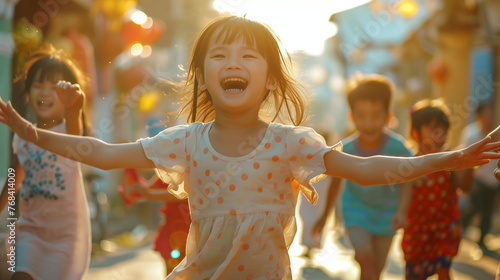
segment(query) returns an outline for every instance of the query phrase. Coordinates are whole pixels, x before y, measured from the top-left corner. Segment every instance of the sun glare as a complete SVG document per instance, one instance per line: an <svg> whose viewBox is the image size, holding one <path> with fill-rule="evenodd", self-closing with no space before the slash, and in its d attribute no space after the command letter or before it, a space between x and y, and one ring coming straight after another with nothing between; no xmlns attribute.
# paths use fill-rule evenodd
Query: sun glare
<svg viewBox="0 0 500 280"><path fill-rule="evenodd" d="M236 14L260 21L269 25L278 35L289 52L304 51L313 55L318 55L322 53L324 45L324 41L328 38L334 36L337 32L337 26L328 20L332 14L364 4L372 0L353 0L349 1L339 0L296 0L292 1L286 0L250 0L246 1L238 0L214 0L214 8L220 12Z"/></svg>

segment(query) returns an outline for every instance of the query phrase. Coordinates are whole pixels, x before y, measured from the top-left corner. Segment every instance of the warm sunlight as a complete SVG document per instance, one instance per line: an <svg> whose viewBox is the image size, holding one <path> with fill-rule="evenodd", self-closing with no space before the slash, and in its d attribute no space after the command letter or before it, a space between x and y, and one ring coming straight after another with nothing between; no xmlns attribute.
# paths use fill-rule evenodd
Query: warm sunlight
<svg viewBox="0 0 500 280"><path fill-rule="evenodd" d="M335 13L361 5L371 1L372 0L353 0L349 1L339 0L296 0L292 1L278 0L251 0L247 1L237 0L214 0L214 5L215 9L221 12L228 12L258 20L265 23L272 27L281 39L288 52L292 52L301 50L314 55L319 55L323 50L323 46L324 40L337 34L337 26L329 21L330 16Z"/></svg>

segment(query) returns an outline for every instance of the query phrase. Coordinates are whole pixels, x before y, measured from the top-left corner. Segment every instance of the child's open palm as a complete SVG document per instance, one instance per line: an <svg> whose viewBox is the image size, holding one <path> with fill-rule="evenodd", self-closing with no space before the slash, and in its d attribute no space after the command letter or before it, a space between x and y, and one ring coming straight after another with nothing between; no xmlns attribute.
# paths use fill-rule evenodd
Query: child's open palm
<svg viewBox="0 0 500 280"><path fill-rule="evenodd" d="M85 99L85 95L78 84L72 84L69 82L60 80L57 84L56 91L59 99L63 104L66 110L79 110L83 107Z"/></svg>
<svg viewBox="0 0 500 280"><path fill-rule="evenodd" d="M38 136L35 128L33 124L28 121L20 116L17 111L13 108L11 102L5 103L0 97L0 122L5 124L15 133L24 140L36 143L38 139Z"/></svg>
<svg viewBox="0 0 500 280"><path fill-rule="evenodd" d="M470 168L475 166L482 165L488 163L492 159L500 159L500 154L493 151L500 149L500 142L492 142L491 137L485 137L485 138L473 144L466 148L452 152L447 160L447 166L446 170L457 170L466 168Z"/></svg>

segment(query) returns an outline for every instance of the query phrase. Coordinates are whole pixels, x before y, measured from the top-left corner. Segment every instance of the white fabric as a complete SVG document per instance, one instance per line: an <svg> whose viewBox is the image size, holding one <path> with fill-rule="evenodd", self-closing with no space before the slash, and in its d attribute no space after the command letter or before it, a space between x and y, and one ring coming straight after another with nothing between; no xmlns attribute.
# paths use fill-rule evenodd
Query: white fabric
<svg viewBox="0 0 500 280"><path fill-rule="evenodd" d="M160 178L171 185L171 191L181 197L188 196L192 221L187 242L186 257L167 279L291 279L290 259L287 251L296 233L295 210L298 195L301 190L311 203L316 203L317 195L311 184L323 176L325 169L323 155L333 149L341 149L341 145L330 147L326 145L324 139L311 128L287 126L270 123L260 144L254 149L249 148L248 143L241 143L242 157L229 157L218 153L211 144L208 135L212 123L195 123L188 126L184 125L167 129L153 137L140 140L147 157L155 163Z"/></svg>

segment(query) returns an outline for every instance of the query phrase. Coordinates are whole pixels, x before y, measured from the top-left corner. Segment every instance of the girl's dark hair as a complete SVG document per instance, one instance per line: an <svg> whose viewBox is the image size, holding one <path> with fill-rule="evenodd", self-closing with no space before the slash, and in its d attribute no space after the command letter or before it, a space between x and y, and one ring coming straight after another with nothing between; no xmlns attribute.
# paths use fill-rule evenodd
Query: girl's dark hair
<svg viewBox="0 0 500 280"><path fill-rule="evenodd" d="M31 53L29 58L24 67L24 71L15 79L24 79L24 94L28 94L32 86L39 72L38 81L51 80L49 81L54 81L58 75L61 75L63 80L67 81L73 84L79 84L83 89L86 84L86 78L76 65L75 63L63 50L57 49L50 45L45 45L44 47ZM84 135L89 135L90 127L87 120L85 111L83 106L82 113Z"/></svg>
<svg viewBox="0 0 500 280"><path fill-rule="evenodd" d="M188 100L182 111L188 111L188 122L203 121L212 121L215 117L215 113L210 95L206 90L199 92L196 76L196 69L204 70L204 60L207 52L210 39L214 36L224 44L229 44L241 37L249 45L255 46L257 50L267 61L269 78L275 79L277 83L277 89L269 92L265 97L260 112L271 112L269 117L272 122L277 118L283 121L291 121L295 126L306 120L307 99L305 97L305 88L293 77L290 57L280 46L280 40L269 27L261 23L243 17L233 16L222 16L212 21L201 31L194 44L189 61L186 80L182 91Z"/></svg>
<svg viewBox="0 0 500 280"><path fill-rule="evenodd" d="M445 104L442 99L436 99L432 100L428 99L425 99L418 102L412 106L410 114L411 124L410 132L415 130L418 133L420 133L421 126L430 124L434 122L437 125L443 126L447 131L450 126L450 112L448 108Z"/></svg>

